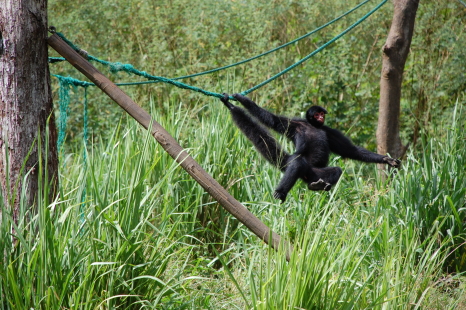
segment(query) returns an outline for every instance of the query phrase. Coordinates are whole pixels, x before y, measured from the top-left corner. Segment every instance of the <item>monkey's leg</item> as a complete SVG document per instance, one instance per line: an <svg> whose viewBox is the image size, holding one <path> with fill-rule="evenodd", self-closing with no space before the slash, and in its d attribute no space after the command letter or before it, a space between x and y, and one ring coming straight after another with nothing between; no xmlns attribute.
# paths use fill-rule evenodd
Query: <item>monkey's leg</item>
<svg viewBox="0 0 466 310"><path fill-rule="evenodd" d="M286 168L284 175L280 181L273 195L274 198L282 200L282 204L285 201L288 193L292 188L295 184L298 179L301 175L302 171L302 162L297 158L292 159L294 160L290 160Z"/></svg>
<svg viewBox="0 0 466 310"><path fill-rule="evenodd" d="M234 108L230 110L234 123L253 144L258 151L264 158L282 171L286 170L285 164L289 159L289 154L285 152L273 136L262 126L248 115L245 110L235 105Z"/></svg>

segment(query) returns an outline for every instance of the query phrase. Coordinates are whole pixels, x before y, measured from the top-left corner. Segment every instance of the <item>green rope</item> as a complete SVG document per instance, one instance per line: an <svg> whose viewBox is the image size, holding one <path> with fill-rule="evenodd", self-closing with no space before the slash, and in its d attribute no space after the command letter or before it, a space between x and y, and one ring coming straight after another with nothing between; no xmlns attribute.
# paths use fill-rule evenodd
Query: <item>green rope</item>
<svg viewBox="0 0 466 310"><path fill-rule="evenodd" d="M71 84L66 81L59 78L59 111L58 126L59 132L57 140L57 146L59 154L65 139L66 130L66 126L69 109L70 98L69 94L70 86Z"/></svg>
<svg viewBox="0 0 466 310"><path fill-rule="evenodd" d="M59 62L66 61L66 59L62 57L48 57L48 62L50 63L54 63Z"/></svg>
<svg viewBox="0 0 466 310"><path fill-rule="evenodd" d="M83 132L84 147L83 152L83 171L87 171L87 154L86 149L88 138L88 104L87 87L91 85L92 83L85 82L74 79L53 75L58 78L60 87L59 88L59 112L58 127L59 131L57 141L58 152L60 153L64 150L62 148L66 134L67 120L69 112L70 95L69 93L72 86L79 86L84 87L84 99ZM85 222L84 212L86 196L86 187L84 187L81 195L80 218L81 223Z"/></svg>
<svg viewBox="0 0 466 310"><path fill-rule="evenodd" d="M190 78L208 74L212 73L233 67L242 64L246 63L272 53L297 42L325 28L334 23L353 12L371 0L365 0L352 9L348 11L336 18L323 25L308 33L296 39L275 48L263 53L253 57L228 65L205 71L198 73L173 78L170 80L176 80ZM88 55L89 60L95 61L99 63L111 67L111 72L126 71L122 68L121 63L113 63L99 59L91 55ZM128 83L123 83L119 85L121 86L136 85L161 82L158 80L153 80L149 81ZM79 49L75 46L60 33L57 34L75 49L75 50L79 51Z"/></svg>
<svg viewBox="0 0 466 310"><path fill-rule="evenodd" d="M277 47L273 49L258 55L230 65L221 67L214 69L195 74L179 77L173 79L182 79L187 78L194 77L215 72L233 67L259 58L274 52L297 42L321 30L334 23L356 10L371 0L366 0L355 7L336 18L327 23L304 35L294 40Z"/></svg>
<svg viewBox="0 0 466 310"><path fill-rule="evenodd" d="M79 86L84 87L84 100L83 131L83 138L85 145L87 145L88 135L88 106L87 91L87 87L95 84L90 83L82 81L67 77L57 76L59 75L52 75L58 78L59 82L59 115L58 122L59 134L57 140L57 146L59 151L60 151L65 139L65 136L69 111L70 96L69 94L71 86ZM84 154L84 159L86 158L86 154Z"/></svg>
<svg viewBox="0 0 466 310"><path fill-rule="evenodd" d="M301 40L308 37L313 34L325 28L334 23L358 9L371 0L365 0L359 4L355 7L323 25L310 32L307 33L296 39L265 52L255 56L232 64L201 72L189 75L180 76L180 77L173 78L170 80L177 80L195 77L212 73L216 72L249 62L279 50L292 44L296 43ZM110 67L112 72L125 71L121 69L121 64L117 63L112 63L107 61L101 60L91 55L87 55L89 60L95 61L102 64ZM155 83L160 82L157 80L153 80L149 81L126 83L121 83L120 86L138 85L151 83ZM72 43L61 33L57 33L62 39L78 52L81 50ZM51 63L66 60L60 57L54 58L50 57L49 62Z"/></svg>
<svg viewBox="0 0 466 310"><path fill-rule="evenodd" d="M267 84L281 76L285 74L299 65L300 65L336 41L354 28L361 23L371 15L383 6L388 0L384 0L368 13L361 18L355 23L326 43L321 46L317 49L299 61L282 71L261 83L247 90L242 92L241 94L246 95L259 88Z"/></svg>
<svg viewBox="0 0 466 310"><path fill-rule="evenodd" d="M84 99L83 106L84 104L83 127L83 140L84 144L83 153L83 170L85 174L87 170L87 156L88 134L88 100L87 87L84 87ZM82 193L80 209L80 216L81 224L85 222L85 208L86 202L85 204L87 193L87 189L85 185L82 192ZM84 176L84 181L86 185L86 179Z"/></svg>
<svg viewBox="0 0 466 310"><path fill-rule="evenodd" d="M79 80L74 78L61 76L60 75L52 74L52 76L58 78L60 83L60 86L65 85L71 85L84 87L91 86L95 86L95 84L93 83L88 82Z"/></svg>
<svg viewBox="0 0 466 310"><path fill-rule="evenodd" d="M143 77L149 80L154 81L162 82L173 85L177 87L190 90L201 93L207 96L211 96L219 98L223 98L223 94L208 91L197 87L192 86L163 77L151 75L143 71L135 69L131 64L113 63L98 59L92 56L87 56L92 60L97 61L110 67L112 71L122 71ZM329 41L299 61L268 79L252 88L242 92L243 96L267 84L293 69L315 55L350 31L383 6L388 0L383 0L382 2L352 25ZM70 83L77 86L96 86L92 83L85 82L71 78L67 78L57 75L53 75L61 80L65 79ZM80 50L75 46L61 34L57 33L60 36L75 50ZM122 83L116 85L128 85L128 83Z"/></svg>
<svg viewBox="0 0 466 310"><path fill-rule="evenodd" d="M192 86L163 77L155 76L150 75L143 71L139 71L129 64L121 64L126 72L141 76L147 79L162 82L176 86L176 87L190 90L201 93L207 96L211 96L219 98L223 98L223 95L218 93L212 92L196 87ZM87 86L95 86L95 83L86 82L76 79L69 77L65 77L58 75L52 75L60 80L66 80L66 83L72 84L78 86L86 87ZM121 86L121 84L117 83L115 84Z"/></svg>

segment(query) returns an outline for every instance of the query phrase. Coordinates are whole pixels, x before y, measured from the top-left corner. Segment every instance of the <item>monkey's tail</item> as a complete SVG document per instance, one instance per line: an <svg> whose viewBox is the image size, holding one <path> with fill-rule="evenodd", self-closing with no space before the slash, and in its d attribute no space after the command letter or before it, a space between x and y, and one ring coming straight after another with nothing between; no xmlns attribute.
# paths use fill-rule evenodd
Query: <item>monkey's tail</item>
<svg viewBox="0 0 466 310"><path fill-rule="evenodd" d="M243 133L253 144L262 156L272 164L283 171L290 158L290 154L283 150L276 139L262 126L253 120L242 108L236 106L230 110L233 120L237 126Z"/></svg>

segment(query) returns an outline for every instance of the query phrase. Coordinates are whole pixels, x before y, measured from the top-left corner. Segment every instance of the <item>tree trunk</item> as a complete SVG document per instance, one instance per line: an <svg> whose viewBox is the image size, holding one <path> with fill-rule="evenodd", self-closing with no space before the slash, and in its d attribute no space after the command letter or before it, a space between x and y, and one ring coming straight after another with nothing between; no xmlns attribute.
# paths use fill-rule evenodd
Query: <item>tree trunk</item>
<svg viewBox="0 0 466 310"><path fill-rule="evenodd" d="M50 76L48 67L47 32L47 0L0 0L0 180L5 210L11 211L14 221L18 221L19 204L21 195L25 197L27 206L32 206L36 198L39 182L44 180L39 180L39 155L38 146L40 141L42 164L48 175L48 181L53 183L49 194L53 195L57 180L58 160L56 146L56 130L53 115L52 96L50 86ZM49 117L49 129L47 138L46 124ZM21 193L23 188L26 192ZM47 139L49 143L45 145Z"/></svg>
<svg viewBox="0 0 466 310"><path fill-rule="evenodd" d="M379 117L378 122L377 135L378 153L384 155L389 153L391 157L397 158L401 158L406 151L407 147L402 145L399 133L399 127L400 105L402 78L405 64L409 51L414 28L416 12L419 4L419 0L394 0L394 14L391 26L386 43L383 47L383 62L381 75L380 88ZM386 164L379 167L385 169Z"/></svg>

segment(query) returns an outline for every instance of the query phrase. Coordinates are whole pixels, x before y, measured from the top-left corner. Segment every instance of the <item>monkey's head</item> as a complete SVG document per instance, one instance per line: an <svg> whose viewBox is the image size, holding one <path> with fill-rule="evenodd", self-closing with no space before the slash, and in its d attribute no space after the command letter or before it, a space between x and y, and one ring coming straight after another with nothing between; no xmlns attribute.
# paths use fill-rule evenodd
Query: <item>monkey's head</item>
<svg viewBox="0 0 466 310"><path fill-rule="evenodd" d="M327 110L320 106L312 106L307 110L306 114L306 118L309 123L315 127L319 128L324 125L325 119L325 114L328 114Z"/></svg>

